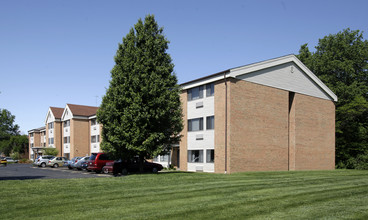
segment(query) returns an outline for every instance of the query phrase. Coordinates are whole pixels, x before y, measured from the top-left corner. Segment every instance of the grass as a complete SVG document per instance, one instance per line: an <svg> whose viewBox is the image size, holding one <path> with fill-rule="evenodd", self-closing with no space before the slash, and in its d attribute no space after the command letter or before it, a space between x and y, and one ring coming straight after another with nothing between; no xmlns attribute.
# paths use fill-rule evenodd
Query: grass
<svg viewBox="0 0 368 220"><path fill-rule="evenodd" d="M346 170L329 171L270 172L260 172L242 173L227 175L219 174L172 172L158 174L132 175L124 177L53 180L12 180L0 182L0 213L1 219L166 219L243 219L247 218L262 219L368 219L368 171Z"/></svg>

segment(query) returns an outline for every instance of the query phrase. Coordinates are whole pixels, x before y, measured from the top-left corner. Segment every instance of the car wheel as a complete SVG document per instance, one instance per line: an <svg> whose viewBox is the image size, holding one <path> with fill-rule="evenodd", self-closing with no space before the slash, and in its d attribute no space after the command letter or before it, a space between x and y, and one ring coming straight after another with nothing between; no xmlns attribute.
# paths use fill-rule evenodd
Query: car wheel
<svg viewBox="0 0 368 220"><path fill-rule="evenodd" d="M77 168L77 170L83 170L81 168Z"/></svg>
<svg viewBox="0 0 368 220"><path fill-rule="evenodd" d="M41 167L44 167L42 168L46 167L46 164L45 163L41 163Z"/></svg>
<svg viewBox="0 0 368 220"><path fill-rule="evenodd" d="M158 173L158 170L155 166L152 170L153 173Z"/></svg>
<svg viewBox="0 0 368 220"><path fill-rule="evenodd" d="M103 173L106 174L110 173L109 172L108 169L103 169Z"/></svg>
<svg viewBox="0 0 368 220"><path fill-rule="evenodd" d="M68 166L69 169L74 169L70 166Z"/></svg>
<svg viewBox="0 0 368 220"><path fill-rule="evenodd" d="M122 171L122 175L127 175L128 174L128 170L125 168L123 168Z"/></svg>
<svg viewBox="0 0 368 220"><path fill-rule="evenodd" d="M56 162L53 166L54 168L58 168L59 166Z"/></svg>

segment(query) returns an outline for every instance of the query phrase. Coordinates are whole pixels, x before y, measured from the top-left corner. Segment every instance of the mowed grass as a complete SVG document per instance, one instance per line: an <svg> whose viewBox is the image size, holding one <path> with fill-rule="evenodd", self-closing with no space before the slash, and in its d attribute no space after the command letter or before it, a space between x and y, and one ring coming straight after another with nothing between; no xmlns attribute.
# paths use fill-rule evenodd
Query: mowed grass
<svg viewBox="0 0 368 220"><path fill-rule="evenodd" d="M0 219L7 219L246 219L250 218L259 219L359 219L368 219L368 171L336 170L332 171L267 172L255 172L226 175L222 174L192 173L169 173L133 175L123 177L51 180L0 181Z"/></svg>

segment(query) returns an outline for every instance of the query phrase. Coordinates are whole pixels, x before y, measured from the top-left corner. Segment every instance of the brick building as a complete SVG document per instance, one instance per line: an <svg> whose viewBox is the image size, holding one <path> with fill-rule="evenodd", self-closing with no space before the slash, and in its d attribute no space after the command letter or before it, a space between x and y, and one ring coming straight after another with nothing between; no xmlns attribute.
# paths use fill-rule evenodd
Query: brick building
<svg viewBox="0 0 368 220"><path fill-rule="evenodd" d="M91 153L100 152L100 133L102 129L101 125L96 120L96 114L98 107L70 104L66 104L66 108L50 107L48 111L45 122L45 127L34 129L28 131L29 141L29 158L34 159L43 154L43 148L55 148L59 151L58 156L64 156L68 158L72 158L76 156L81 156L90 155Z"/></svg>
<svg viewBox="0 0 368 220"><path fill-rule="evenodd" d="M184 122L183 136L180 145L180 169L187 171L198 171L222 173L231 173L245 171L292 170L316 170L335 169L335 107L336 95L293 55L282 57L231 69L182 84L183 91L181 97L183 106Z"/></svg>

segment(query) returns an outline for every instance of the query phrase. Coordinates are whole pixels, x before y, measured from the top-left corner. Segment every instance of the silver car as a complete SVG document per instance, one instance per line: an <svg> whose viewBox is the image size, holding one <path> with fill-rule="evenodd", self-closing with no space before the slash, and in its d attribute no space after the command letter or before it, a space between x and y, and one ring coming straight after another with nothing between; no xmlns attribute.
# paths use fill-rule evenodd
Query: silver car
<svg viewBox="0 0 368 220"><path fill-rule="evenodd" d="M82 163L85 163L89 160L90 156L86 156L81 158L74 164L74 167L78 169L78 170L82 170L83 169L82 165L84 164Z"/></svg>
<svg viewBox="0 0 368 220"><path fill-rule="evenodd" d="M35 160L33 164L34 165L36 165L40 167L46 167L46 164L47 166L49 160L54 158L54 156L48 155L42 155L44 156L40 156L36 159Z"/></svg>

